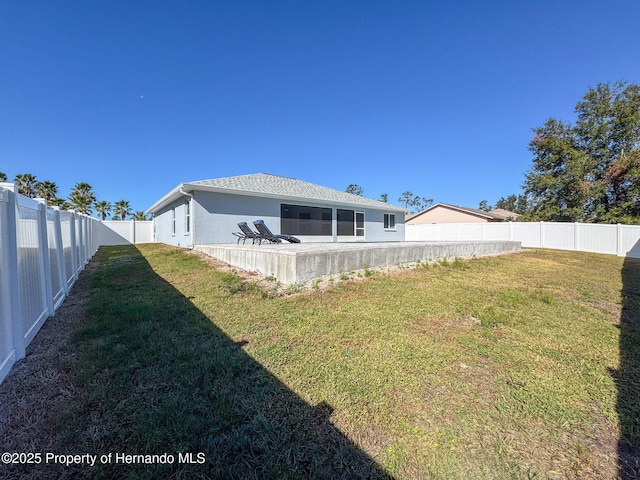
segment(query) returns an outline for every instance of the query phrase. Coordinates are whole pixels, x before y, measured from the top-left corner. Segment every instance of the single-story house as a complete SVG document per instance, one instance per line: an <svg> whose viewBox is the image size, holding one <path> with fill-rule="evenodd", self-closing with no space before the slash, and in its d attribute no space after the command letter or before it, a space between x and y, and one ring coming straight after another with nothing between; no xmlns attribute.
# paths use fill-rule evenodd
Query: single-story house
<svg viewBox="0 0 640 480"><path fill-rule="evenodd" d="M505 221L517 218L519 214L502 209L498 209L490 211L486 211L441 203L438 203L414 215L407 217L406 224L422 224L445 223L465 223L488 222L498 222Z"/></svg>
<svg viewBox="0 0 640 480"><path fill-rule="evenodd" d="M305 242L374 242L405 241L404 208L296 179L261 173L185 183L181 183L157 201L146 211L154 217L154 241L183 247L237 242L233 233L239 230L237 224L245 220L253 228L253 220L262 219L273 233L293 235Z"/></svg>

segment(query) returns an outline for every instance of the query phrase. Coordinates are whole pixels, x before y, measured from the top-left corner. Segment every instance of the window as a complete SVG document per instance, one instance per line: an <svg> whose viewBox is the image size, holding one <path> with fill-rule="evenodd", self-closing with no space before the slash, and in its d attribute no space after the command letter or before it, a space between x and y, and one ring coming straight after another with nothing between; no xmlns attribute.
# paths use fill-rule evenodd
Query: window
<svg viewBox="0 0 640 480"><path fill-rule="evenodd" d="M355 232L357 237L364 237L365 233L365 222L364 220L365 216L364 212L356 212Z"/></svg>
<svg viewBox="0 0 640 480"><path fill-rule="evenodd" d="M191 218L190 205L190 201L186 199L185 204L185 235L189 235L190 231L190 222Z"/></svg>
<svg viewBox="0 0 640 480"><path fill-rule="evenodd" d="M175 207L172 207L172 235L175 235L176 231L176 220Z"/></svg>
<svg viewBox="0 0 640 480"><path fill-rule="evenodd" d="M394 230L396 229L395 224L395 214L384 214L384 229Z"/></svg>
<svg viewBox="0 0 640 480"><path fill-rule="evenodd" d="M292 235L325 235L329 236L332 235L332 213L331 208L327 208L285 204L281 204L281 233Z"/></svg>
<svg viewBox="0 0 640 480"><path fill-rule="evenodd" d="M342 236L354 236L354 210L349 210L337 209L337 235Z"/></svg>

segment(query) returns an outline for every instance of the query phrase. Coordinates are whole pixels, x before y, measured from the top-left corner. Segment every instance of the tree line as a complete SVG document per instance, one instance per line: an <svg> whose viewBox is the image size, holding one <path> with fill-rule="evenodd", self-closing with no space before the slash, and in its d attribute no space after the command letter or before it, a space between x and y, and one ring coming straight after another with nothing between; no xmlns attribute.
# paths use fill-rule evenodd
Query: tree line
<svg viewBox="0 0 640 480"><path fill-rule="evenodd" d="M105 220L111 212L113 220L125 220L128 216L135 220L148 220L147 215L142 211L132 211L129 201L121 200L114 203L102 200L98 201L92 187L88 183L80 182L73 187L67 199L58 197L58 187L56 183L48 180L38 181L34 174L17 174L12 182L17 186L18 193L31 198L44 198L49 206L58 206L61 210L72 210L76 212L91 215L94 209L101 220ZM7 176L4 172L0 172L0 182L8 182Z"/></svg>
<svg viewBox="0 0 640 480"><path fill-rule="evenodd" d="M531 168L526 174L522 185L523 193L499 199L500 207L523 215L518 220L529 221L544 221L640 224L640 85L617 82L612 84L601 83L589 89L575 107L576 120L574 124L550 117L542 126L533 129L534 135L529 144L529 150L533 155Z"/></svg>
<svg viewBox="0 0 640 480"><path fill-rule="evenodd" d="M539 221L640 224L640 85L616 82L599 84L589 89L575 107L576 121L572 123L550 118L541 126L533 129L534 135L528 147L533 156L531 167L525 175L521 193L501 197L493 207L484 199L477 207L482 210L503 209L520 214L518 221ZM420 210L432 205L432 201L405 191L398 201L408 209L415 207ZM362 196L362 188L352 183L345 191ZM388 197L384 193L379 200L386 202Z"/></svg>
<svg viewBox="0 0 640 480"><path fill-rule="evenodd" d="M427 208L433 204L433 200L415 195L410 191L406 191L398 198L398 202L403 205L404 205L408 212L413 213L416 211L421 211ZM349 184L345 190L348 193L354 194L360 196L364 195L362 187L357 184ZM384 193L380 195L378 200L384 203L388 203L388 194Z"/></svg>

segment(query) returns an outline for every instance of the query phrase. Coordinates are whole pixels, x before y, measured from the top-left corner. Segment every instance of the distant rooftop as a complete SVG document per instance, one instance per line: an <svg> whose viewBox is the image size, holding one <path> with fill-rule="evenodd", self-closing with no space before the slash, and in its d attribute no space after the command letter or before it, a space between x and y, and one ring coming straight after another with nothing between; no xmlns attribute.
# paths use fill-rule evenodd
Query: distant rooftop
<svg viewBox="0 0 640 480"><path fill-rule="evenodd" d="M419 216L437 207L442 207L472 214L494 220L503 221L512 218L516 218L520 216L519 214L502 209L497 209L489 211L447 204L445 203L437 203L414 215L407 217L407 221Z"/></svg>

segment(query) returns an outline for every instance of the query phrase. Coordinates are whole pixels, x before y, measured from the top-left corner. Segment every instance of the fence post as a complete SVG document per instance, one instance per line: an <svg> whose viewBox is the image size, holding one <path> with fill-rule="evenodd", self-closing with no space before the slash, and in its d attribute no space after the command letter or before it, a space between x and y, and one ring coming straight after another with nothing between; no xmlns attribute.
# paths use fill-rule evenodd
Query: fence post
<svg viewBox="0 0 640 480"><path fill-rule="evenodd" d="M574 225L574 251L578 251L580 243L579 242L579 222L575 222Z"/></svg>
<svg viewBox="0 0 640 480"><path fill-rule="evenodd" d="M86 226L85 215L81 213L80 216L81 230L81 237L80 241L81 249L80 247L81 255L81 266L80 270L82 270L87 261L86 242L87 244L87 231Z"/></svg>
<svg viewBox="0 0 640 480"><path fill-rule="evenodd" d="M540 248L544 248L545 239L544 236L544 221L541 221L540 224Z"/></svg>
<svg viewBox="0 0 640 480"><path fill-rule="evenodd" d="M35 199L38 203L38 245L40 260L43 266L41 282L45 298L44 303L50 317L54 314L53 293L51 278L51 267L48 242L47 227L47 213L45 199Z"/></svg>
<svg viewBox="0 0 640 480"><path fill-rule="evenodd" d="M56 239L57 249L57 259L59 267L59 271L60 281L64 290L65 297L69 294L69 288L67 282L66 264L64 254L64 248L62 238L61 221L59 207L53 207L54 211L54 234Z"/></svg>
<svg viewBox="0 0 640 480"><path fill-rule="evenodd" d="M72 267L73 272L74 282L78 280L78 254L76 246L76 234L75 230L76 226L76 216L74 212L70 216L70 235Z"/></svg>
<svg viewBox="0 0 640 480"><path fill-rule="evenodd" d="M512 241L513 239L513 221L510 220L509 223L509 241Z"/></svg>
<svg viewBox="0 0 640 480"><path fill-rule="evenodd" d="M82 214L77 214L77 218L78 222L77 224L78 230L78 240L79 244L78 253L78 268L79 272L83 268L85 263L84 244L84 223Z"/></svg>
<svg viewBox="0 0 640 480"><path fill-rule="evenodd" d="M18 223L17 202L15 185L6 184L1 193L0 202L2 215L0 215L0 231L2 235L1 241L3 249L0 259L2 263L1 271L3 276L0 286L2 290L2 317L8 319L9 328L11 332L12 345L15 353L16 360L24 358L26 347L22 330L18 275L18 256L17 233Z"/></svg>
<svg viewBox="0 0 640 480"><path fill-rule="evenodd" d="M133 218L130 222L130 228L131 236L130 234L131 239L131 243L134 244L136 243L135 223L136 222Z"/></svg>
<svg viewBox="0 0 640 480"><path fill-rule="evenodd" d="M616 226L616 256L623 256L622 249L622 226L619 222Z"/></svg>

